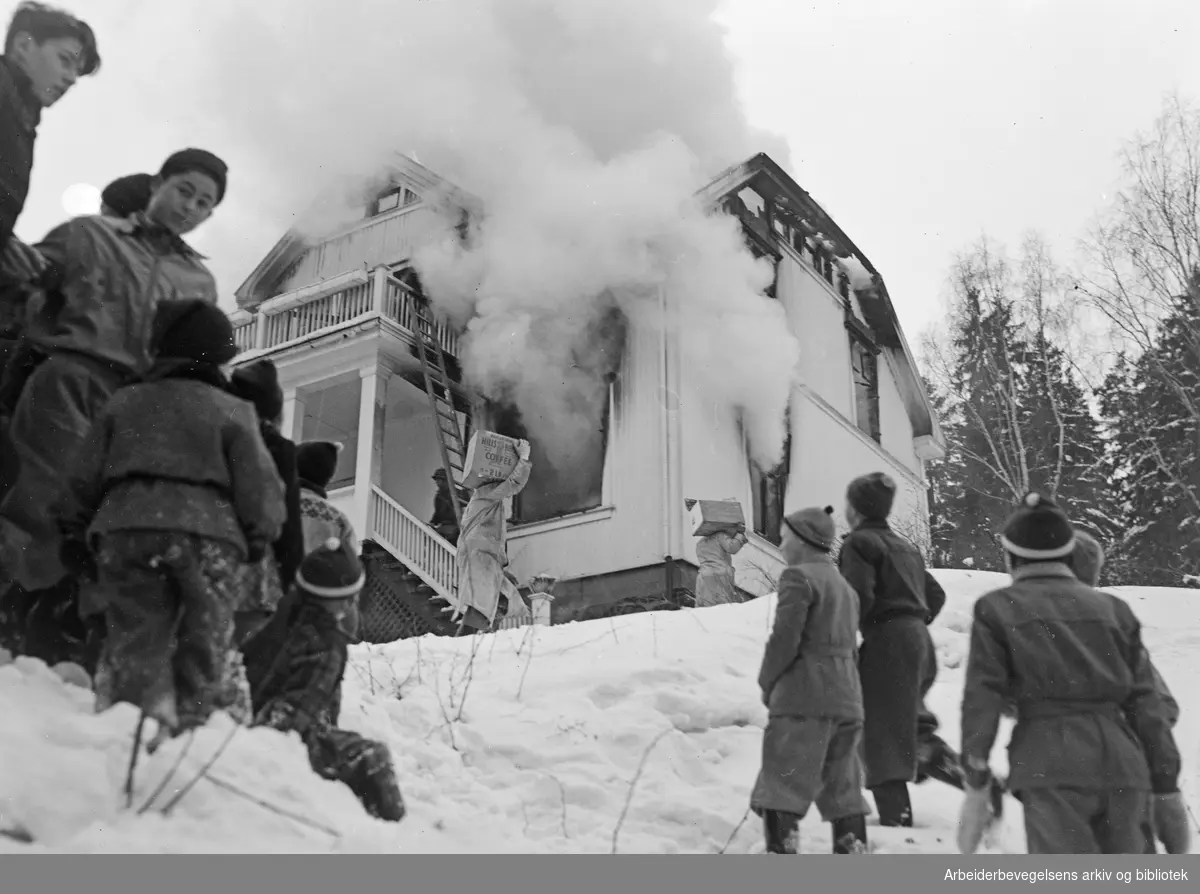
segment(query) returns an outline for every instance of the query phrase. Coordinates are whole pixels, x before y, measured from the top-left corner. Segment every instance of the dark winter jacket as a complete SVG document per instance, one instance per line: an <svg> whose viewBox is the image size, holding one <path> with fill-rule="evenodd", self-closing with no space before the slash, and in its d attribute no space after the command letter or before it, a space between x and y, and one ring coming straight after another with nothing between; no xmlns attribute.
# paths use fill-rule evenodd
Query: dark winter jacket
<svg viewBox="0 0 1200 894"><path fill-rule="evenodd" d="M858 594L860 602L861 625L864 630L898 617L918 617L928 624L940 613L946 598L943 589L926 569L924 559L916 546L891 530L886 521L868 520L863 522L843 540L839 560L839 569Z"/></svg>
<svg viewBox="0 0 1200 894"><path fill-rule="evenodd" d="M767 643L758 682L771 715L858 720L863 720L863 702L857 663L856 637L859 621L859 599L831 560L814 560L785 568L780 579L775 622Z"/></svg>
<svg viewBox="0 0 1200 894"><path fill-rule="evenodd" d="M273 545L275 558L279 566L281 583L284 590L290 587L305 554L304 534L300 498L300 486L296 462L296 445L269 422L260 422L260 433L285 488L285 499L287 514L279 539Z"/></svg>
<svg viewBox="0 0 1200 894"><path fill-rule="evenodd" d="M0 249L7 245L26 202L30 185L34 158L34 147L41 116L41 106L34 95L28 77L7 57L0 55Z"/></svg>
<svg viewBox="0 0 1200 894"><path fill-rule="evenodd" d="M1045 563L1017 568L1010 586L985 594L975 604L961 715L963 760L986 761L990 755L1006 703L1016 703L1017 720L1009 750L1009 788L1059 787L1089 789L1149 789L1161 793L1176 791L1181 759L1170 728L1167 705L1157 687L1135 614L1123 600L1081 583L1065 563Z"/></svg>
<svg viewBox="0 0 1200 894"><path fill-rule="evenodd" d="M281 706L291 717L290 727L303 735L311 725L336 726L340 715L342 679L347 665L349 637L336 617L324 606L311 598L297 598L286 626L286 635L264 648L266 641L252 638L245 653L246 670L256 717L278 713Z"/></svg>
<svg viewBox="0 0 1200 894"><path fill-rule="evenodd" d="M117 531L146 530L182 532L229 542L245 552L249 543L264 546L277 540L286 516L283 486L260 435L256 414L250 405L228 394L218 368L174 359L157 364L146 382L122 388L109 400L80 449L75 469L68 477L68 492L59 516L66 536L75 540Z"/></svg>
<svg viewBox="0 0 1200 894"><path fill-rule="evenodd" d="M67 351L81 353L107 363L117 371L142 376L149 370L153 360L152 331L159 301L195 299L217 302L216 282L199 255L178 237L151 225L141 214L125 219L94 216L76 218L56 228L36 247L50 263L51 271L45 280L46 294L30 306L27 339L45 352Z"/></svg>
<svg viewBox="0 0 1200 894"><path fill-rule="evenodd" d="M41 117L41 106L33 94L29 80L17 66L7 58L0 54L0 252L8 244L26 201L30 185L37 128ZM24 327L25 309L30 293L26 284L12 281L7 275L0 275L0 338L17 339Z"/></svg>

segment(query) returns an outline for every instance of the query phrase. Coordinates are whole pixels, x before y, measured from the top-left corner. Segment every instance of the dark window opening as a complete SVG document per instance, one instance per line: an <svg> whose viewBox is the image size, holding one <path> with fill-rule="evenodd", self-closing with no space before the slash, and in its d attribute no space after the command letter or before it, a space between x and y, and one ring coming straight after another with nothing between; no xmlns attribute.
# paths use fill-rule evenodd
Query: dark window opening
<svg viewBox="0 0 1200 894"><path fill-rule="evenodd" d="M579 374L563 386L571 389L567 402L578 409L570 418L526 418L514 399L484 401L491 429L501 435L530 441L532 469L526 488L513 500L513 523L520 524L534 523L598 508L603 504L603 478L619 372L627 337L627 322L615 305L579 339L586 348L575 352L573 370ZM539 431L555 433L554 462L550 461L547 445L538 437ZM527 394L522 402L527 410L541 403L536 394ZM570 436L563 436L569 425L574 431Z"/></svg>
<svg viewBox="0 0 1200 894"><path fill-rule="evenodd" d="M780 531L785 513L785 504L790 475L792 440L790 408L785 415L786 432L781 462L773 470L765 471L754 461L750 459L750 470L752 493L752 524L754 532L776 546L782 542Z"/></svg>
<svg viewBox="0 0 1200 894"><path fill-rule="evenodd" d="M872 343L852 329L850 338L851 360L854 388L855 425L876 442L881 442L879 406L878 352Z"/></svg>
<svg viewBox="0 0 1200 894"><path fill-rule="evenodd" d="M519 408L508 402L486 401L491 430L511 438L528 440L530 444L531 473L526 488L512 500L512 524L524 524L548 520L597 508L602 505L604 468L608 445L611 391L608 383L602 383L605 393L601 418L591 437L574 442L568 456L556 456L556 464L550 461L544 443L531 434Z"/></svg>

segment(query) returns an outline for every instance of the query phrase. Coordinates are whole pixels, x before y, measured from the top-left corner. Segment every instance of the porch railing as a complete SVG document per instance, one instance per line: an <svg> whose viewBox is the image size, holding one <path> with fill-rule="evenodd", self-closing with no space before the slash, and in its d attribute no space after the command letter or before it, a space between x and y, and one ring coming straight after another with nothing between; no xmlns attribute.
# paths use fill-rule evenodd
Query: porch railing
<svg viewBox="0 0 1200 894"><path fill-rule="evenodd" d="M448 599L456 593L457 583L456 551L452 545L377 487L372 487L370 521L372 539L402 562L427 585L441 596Z"/></svg>
<svg viewBox="0 0 1200 894"><path fill-rule="evenodd" d="M387 319L415 337L414 305L416 298L411 288L380 267L366 282L356 282L325 293L318 292L311 297L289 303L285 295L271 301L265 309L251 315L243 311L236 313L233 318L235 339L240 355L269 350L292 344L297 344L351 324L376 319ZM435 326L442 349L450 356L459 356L459 336L447 322L437 319Z"/></svg>

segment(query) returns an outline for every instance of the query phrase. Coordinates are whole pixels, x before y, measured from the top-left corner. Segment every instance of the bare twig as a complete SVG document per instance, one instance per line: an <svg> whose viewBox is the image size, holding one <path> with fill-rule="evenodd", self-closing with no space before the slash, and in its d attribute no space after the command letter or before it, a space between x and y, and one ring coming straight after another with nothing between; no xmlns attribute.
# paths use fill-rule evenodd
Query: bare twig
<svg viewBox="0 0 1200 894"><path fill-rule="evenodd" d="M644 770L645 766L652 751L663 738L670 733L675 731L673 727L660 732L648 745L643 753L635 774L629 784L625 801L612 835L611 853L616 855L617 851L619 834L629 810L634 792Z"/></svg>
<svg viewBox="0 0 1200 894"><path fill-rule="evenodd" d="M529 653L522 671L516 695L516 699L519 701L521 697L525 680L528 672L532 664L534 656L534 643L532 635L536 627L532 626L530 628L531 641Z"/></svg>
<svg viewBox="0 0 1200 894"><path fill-rule="evenodd" d="M159 784L137 811L137 815L143 815L166 788L181 766L194 741L195 735L195 729L190 729L188 737L172 765Z"/></svg>
<svg viewBox="0 0 1200 894"><path fill-rule="evenodd" d="M470 685L473 680L473 673L477 654L482 644L482 637L477 634L474 638L466 671L464 675L462 692L455 719L457 721L461 721L465 707L466 699L470 689Z"/></svg>
<svg viewBox="0 0 1200 894"><path fill-rule="evenodd" d="M341 833L336 830L274 805L259 797L251 794L224 780L204 771L200 776L214 785L261 807L270 812L329 835L336 839L341 839Z"/></svg>
<svg viewBox="0 0 1200 894"><path fill-rule="evenodd" d="M615 642L619 643L619 639L616 632L615 623L615 618L610 616L610 626L613 638Z"/></svg>
<svg viewBox="0 0 1200 894"><path fill-rule="evenodd" d="M160 811L164 816L169 816L171 811L176 807L195 785L217 762L241 727L235 724L213 755L202 766L195 777L183 786L176 793L164 806Z"/></svg>
<svg viewBox="0 0 1200 894"><path fill-rule="evenodd" d="M734 828L724 845L720 848L719 853L724 855L740 831L747 821L752 810L748 807L741 819Z"/></svg>
<svg viewBox="0 0 1200 894"><path fill-rule="evenodd" d="M567 803L565 787L559 778L552 774L547 774L557 785L560 791L561 817L560 822L563 836L566 840L570 838L567 828Z"/></svg>

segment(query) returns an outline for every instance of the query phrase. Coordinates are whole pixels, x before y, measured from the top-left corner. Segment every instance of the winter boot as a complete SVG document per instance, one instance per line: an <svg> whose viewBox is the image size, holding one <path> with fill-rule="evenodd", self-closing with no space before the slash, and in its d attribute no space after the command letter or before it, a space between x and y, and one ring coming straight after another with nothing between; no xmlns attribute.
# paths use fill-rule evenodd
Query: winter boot
<svg viewBox="0 0 1200 894"><path fill-rule="evenodd" d="M879 816L881 827L901 827L908 828L913 826L913 816L907 781L901 780L884 783L871 789Z"/></svg>
<svg viewBox="0 0 1200 894"><path fill-rule="evenodd" d="M344 782L353 791L369 814L379 819L392 822L400 822L406 815L405 803L397 781L391 759L386 747L380 743L375 744L348 767L349 771L343 778Z"/></svg>
<svg viewBox="0 0 1200 894"><path fill-rule="evenodd" d="M960 790L964 789L964 777L959 757L940 737L933 736L928 744L922 746L919 755L919 762L916 781L919 784L931 778L952 786Z"/></svg>
<svg viewBox="0 0 1200 894"><path fill-rule="evenodd" d="M799 854L799 826L801 817L792 813L767 809L763 811L763 816L766 850L767 854Z"/></svg>
<svg viewBox="0 0 1200 894"><path fill-rule="evenodd" d="M832 829L833 847L832 854L852 854L867 853L866 816L862 814L840 818L831 823Z"/></svg>

